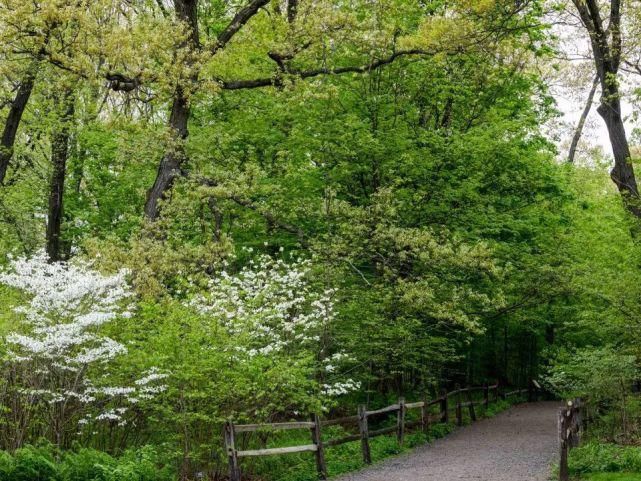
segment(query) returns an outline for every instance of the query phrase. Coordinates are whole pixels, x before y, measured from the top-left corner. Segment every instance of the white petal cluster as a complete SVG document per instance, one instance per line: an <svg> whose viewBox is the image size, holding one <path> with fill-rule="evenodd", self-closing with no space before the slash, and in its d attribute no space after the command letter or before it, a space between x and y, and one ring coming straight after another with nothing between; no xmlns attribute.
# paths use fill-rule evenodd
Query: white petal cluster
<svg viewBox="0 0 641 481"><path fill-rule="evenodd" d="M292 359L303 352L312 353L314 357L327 357L319 367L325 373L335 373L348 357L345 353L337 353L330 356L321 356L321 334L335 321L334 289L317 290L313 284L311 277L312 263L307 260L298 260L291 263L265 255L260 255L237 273L232 275L224 271L209 282L208 292L195 297L190 303L199 313L227 329L228 333L238 340L238 345L233 347L235 361L241 362L243 355L250 359L260 356L267 357L283 356ZM331 396L344 394L358 387L353 381L349 380L329 385L323 388L324 393Z"/></svg>
<svg viewBox="0 0 641 481"><path fill-rule="evenodd" d="M322 387L323 394L328 395L326 396L334 397L350 393L350 392L358 390L360 387L360 383L350 379L342 382L337 382L330 384L324 384Z"/></svg>
<svg viewBox="0 0 641 481"><path fill-rule="evenodd" d="M107 361L126 351L123 345L107 337L103 337L98 334L99 327L117 318L123 309L123 302L132 295L126 281L127 270L123 270L114 275L107 276L95 271L85 262L66 263L62 262L48 262L45 252L40 252L32 258L20 257L11 261L9 270L0 272L0 283L23 291L30 295L29 304L15 308L16 312L24 314L30 328L28 333L10 333L7 341L15 355L15 360L28 360L36 357L50 361L51 365L76 371L91 363Z"/></svg>
<svg viewBox="0 0 641 481"><path fill-rule="evenodd" d="M333 320L334 315L331 297L333 290L320 295L315 292L310 285L309 277L311 265L308 261L300 261L290 264L282 260L263 255L257 258L235 275L231 275L224 271L217 277L210 281L208 293L196 297L191 303L201 314L217 319L224 325L230 334L248 339L245 351L249 356L270 355L319 341L320 328Z"/></svg>
<svg viewBox="0 0 641 481"><path fill-rule="evenodd" d="M128 351L123 344L100 333L101 327L114 320L131 316L131 306L127 305L133 294L126 281L127 271L123 270L113 275L104 275L92 269L90 263L78 261L72 263L60 262L50 263L43 251L31 258L21 257L12 259L8 269L0 272L0 283L23 291L30 296L29 301L13 310L24 316L26 322L20 331L10 333L6 339L10 360L17 364L28 366L31 377L23 383L37 387L22 389L27 395L52 404L73 400L80 405L94 404L104 406L111 401L134 404L141 399L148 399L165 388L157 383L167 376L154 369L146 373L130 387L103 386L97 387L85 376L89 370L102 378L108 376L108 362ZM95 415L93 419L124 422L123 415L128 408L116 407ZM92 419L91 415L83 417L80 424L87 424Z"/></svg>
<svg viewBox="0 0 641 481"><path fill-rule="evenodd" d="M85 311L88 317L81 321L86 324L101 324L114 318L120 307L122 300L132 295L126 281L128 271L124 269L114 275L106 276L92 269L89 263L80 261L72 263L60 262L49 263L45 252L41 251L31 258L21 257L12 260L10 271L0 272L0 283L18 288L32 295L30 304L25 311L33 322L45 321L53 313L60 317L78 316L78 311Z"/></svg>

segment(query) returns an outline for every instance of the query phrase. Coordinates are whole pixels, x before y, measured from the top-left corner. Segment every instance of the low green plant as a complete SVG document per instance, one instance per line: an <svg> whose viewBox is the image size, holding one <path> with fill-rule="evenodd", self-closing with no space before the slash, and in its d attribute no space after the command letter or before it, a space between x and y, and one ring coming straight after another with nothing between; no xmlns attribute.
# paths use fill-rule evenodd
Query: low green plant
<svg viewBox="0 0 641 481"><path fill-rule="evenodd" d="M623 446L593 442L589 442L582 446L571 451L569 461L569 468L571 473L579 475L591 473L597 473L604 472L608 473L637 472L641 472L641 448L634 446Z"/></svg>
<svg viewBox="0 0 641 481"><path fill-rule="evenodd" d="M123 456L119 458L116 466L110 472L107 481L172 481L176 479L176 473L171 464L164 464L161 460L161 455L154 446L146 446L140 449L127 451Z"/></svg>
<svg viewBox="0 0 641 481"><path fill-rule="evenodd" d="M6 452L0 450L0 480L6 480L12 471L13 471L15 463L13 457Z"/></svg>
<svg viewBox="0 0 641 481"><path fill-rule="evenodd" d="M565 399L580 397L589 405L597 408L593 413L597 422L592 425L599 437L612 441L632 442L638 433L641 413L639 405L630 391L633 381L638 378L637 357L613 345L599 348L588 347L571 351L561 350L556 354L554 366L550 369L545 381L550 390Z"/></svg>
<svg viewBox="0 0 641 481"><path fill-rule="evenodd" d="M13 456L13 466L9 473L8 481L62 481L58 468L55 462L53 449L48 446L38 447L30 446L26 446L17 450Z"/></svg>
<svg viewBox="0 0 641 481"><path fill-rule="evenodd" d="M641 473L593 473L581 478L584 481L641 481Z"/></svg>
<svg viewBox="0 0 641 481"><path fill-rule="evenodd" d="M79 450L66 452L60 466L61 473L64 480L83 481L108 481L110 472L114 469L117 463L116 460L107 454L96 450L84 448L77 449Z"/></svg>
<svg viewBox="0 0 641 481"><path fill-rule="evenodd" d="M163 462L163 455L155 448L150 446L129 450L118 457L113 457L106 453L93 449L81 448L59 453L53 445L46 444L41 446L26 446L11 454L0 450L0 481L175 481L176 471L172 463Z"/></svg>

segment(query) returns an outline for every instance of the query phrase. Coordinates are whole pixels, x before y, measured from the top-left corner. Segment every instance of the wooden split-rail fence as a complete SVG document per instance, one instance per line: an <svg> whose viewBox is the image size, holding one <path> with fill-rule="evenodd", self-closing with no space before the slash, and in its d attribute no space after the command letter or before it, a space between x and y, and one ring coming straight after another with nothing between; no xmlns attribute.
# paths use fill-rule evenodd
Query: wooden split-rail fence
<svg viewBox="0 0 641 481"><path fill-rule="evenodd" d="M535 386L531 383L529 389L519 389L507 392L500 392L498 383L493 385L459 388L451 392L444 391L439 398L431 400L426 399L416 402L407 402L401 397L396 404L374 410L368 410L365 405L358 406L357 414L340 418L323 420L316 414L312 414L309 421L302 421L256 424L235 425L231 420L226 423L224 429L225 447L229 462L230 481L241 481L241 475L239 459L247 457L278 455L306 452L310 452L314 455L319 478L327 479L327 468L325 458L325 448L360 440L363 460L367 465L372 462L369 442L371 438L395 432L399 445L403 444L406 430L419 426L424 433L432 423L450 423L450 415L453 410L457 425L463 425L463 410L468 410L471 421L477 421L475 406L486 406L500 398L507 399L513 396L521 396L527 393L531 402L535 396ZM310 444L284 447L238 450L237 435L243 433L305 429L311 432ZM324 440L322 434L323 426L350 425L358 425L358 433L352 434L339 438ZM370 430L370 420L390 415L396 413L396 425ZM406 421L406 412L420 409L420 418L412 421ZM472 395L482 391L483 397L475 400ZM433 406L438 406L438 410L434 412Z"/></svg>
<svg viewBox="0 0 641 481"><path fill-rule="evenodd" d="M558 414L558 429L560 456L559 469L559 481L569 481L568 455L569 450L578 446L581 438L583 425L583 412L584 406L581 400L578 398L572 401L568 401L565 407L560 408Z"/></svg>

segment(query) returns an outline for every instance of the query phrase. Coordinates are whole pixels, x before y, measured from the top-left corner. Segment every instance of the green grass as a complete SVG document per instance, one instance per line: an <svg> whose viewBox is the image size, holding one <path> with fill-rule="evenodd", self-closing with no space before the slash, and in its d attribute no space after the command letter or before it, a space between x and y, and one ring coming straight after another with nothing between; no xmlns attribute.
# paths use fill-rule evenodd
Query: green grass
<svg viewBox="0 0 641 481"><path fill-rule="evenodd" d="M641 448L634 446L623 446L612 444L596 442L592 441L570 451L569 464L570 473L577 476L586 475L594 473L612 473L641 472Z"/></svg>
<svg viewBox="0 0 641 481"><path fill-rule="evenodd" d="M572 479L584 481L641 481L641 448L634 446L624 446L592 441L570 451L569 466Z"/></svg>
<svg viewBox="0 0 641 481"><path fill-rule="evenodd" d="M592 473L594 474L587 475L581 478L582 481L641 481L641 473Z"/></svg>

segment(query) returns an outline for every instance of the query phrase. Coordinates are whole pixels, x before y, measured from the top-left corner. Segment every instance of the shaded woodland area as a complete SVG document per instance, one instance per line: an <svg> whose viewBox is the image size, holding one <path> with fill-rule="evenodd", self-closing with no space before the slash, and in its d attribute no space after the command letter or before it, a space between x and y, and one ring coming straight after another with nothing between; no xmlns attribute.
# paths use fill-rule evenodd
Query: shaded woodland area
<svg viewBox="0 0 641 481"><path fill-rule="evenodd" d="M641 8L635 1L451 0L238 0L0 0L0 372L0 480L162 480L225 479L228 467L221 439L224 421L274 422L354 412L357 405L383 406L399 398L437 398L443 389L488 384L519 390L536 378L552 397L583 397L593 408L591 437L599 445L639 444L641 411L637 396L641 297L640 202L635 170L640 138L636 127L639 99ZM575 73L589 93L571 143L559 141L561 104L551 86ZM256 479L314 480L315 467L296 467L296 457L289 463L254 462L245 474ZM608 151L588 148L582 132L593 104L608 133ZM558 30L573 28L589 53L576 67ZM270 434L258 434L244 442L265 445Z"/></svg>

